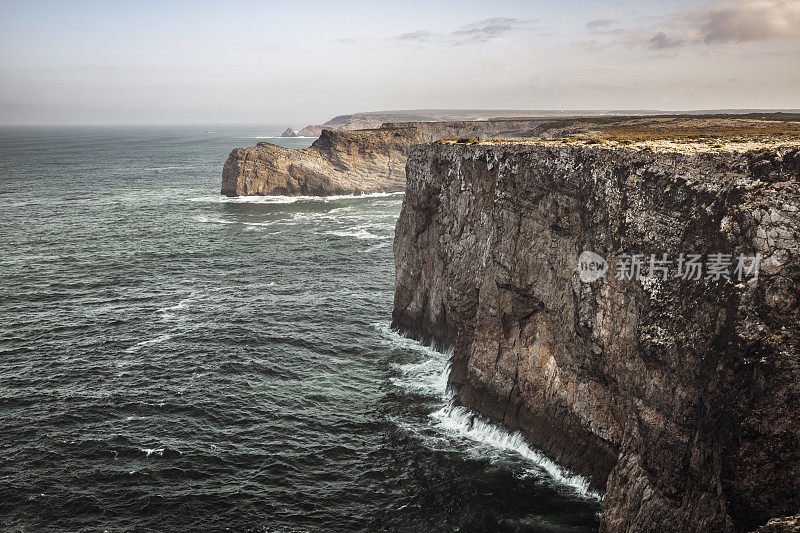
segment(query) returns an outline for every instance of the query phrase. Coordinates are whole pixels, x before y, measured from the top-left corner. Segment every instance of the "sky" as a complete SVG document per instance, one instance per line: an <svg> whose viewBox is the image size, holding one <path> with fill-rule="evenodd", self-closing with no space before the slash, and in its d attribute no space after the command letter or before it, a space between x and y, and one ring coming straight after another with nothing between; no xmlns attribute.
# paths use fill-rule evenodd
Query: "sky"
<svg viewBox="0 0 800 533"><path fill-rule="evenodd" d="M82 1L0 0L0 124L187 124L280 123L300 127L346 113L394 109L681 110L740 108L800 108L800 0L668 1L633 0L427 1L180 1Z"/></svg>

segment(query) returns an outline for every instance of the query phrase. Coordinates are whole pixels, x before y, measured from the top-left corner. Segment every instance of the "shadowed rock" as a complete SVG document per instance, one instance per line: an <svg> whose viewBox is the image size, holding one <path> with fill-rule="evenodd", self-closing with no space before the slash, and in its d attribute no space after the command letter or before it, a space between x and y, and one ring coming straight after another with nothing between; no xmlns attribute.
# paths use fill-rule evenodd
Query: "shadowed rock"
<svg viewBox="0 0 800 533"><path fill-rule="evenodd" d="M396 273L393 325L420 338L455 345L450 382L458 392L456 402L512 429L520 429L528 440L605 491L601 531L620 532L659 531L751 531L774 517L795 514L800 507L800 321L797 302L800 286L800 142L785 143L695 143L537 142L460 144L448 142L414 147L407 163L408 184L394 242ZM621 254L663 255L676 259L682 253L762 255L759 279L617 279L615 269ZM606 259L611 266L606 276L586 284L579 279L578 258L586 249Z"/></svg>

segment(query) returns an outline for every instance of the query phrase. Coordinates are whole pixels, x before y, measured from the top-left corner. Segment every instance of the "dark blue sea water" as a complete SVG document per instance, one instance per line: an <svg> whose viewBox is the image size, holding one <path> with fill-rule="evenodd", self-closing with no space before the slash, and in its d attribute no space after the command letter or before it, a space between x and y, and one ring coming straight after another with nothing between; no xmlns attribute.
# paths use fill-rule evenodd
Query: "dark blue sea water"
<svg viewBox="0 0 800 533"><path fill-rule="evenodd" d="M447 357L390 331L393 284L392 236L403 195L317 199L263 198L230 199L219 196L222 165L231 148L253 144L283 127L178 128L3 128L0 136L0 531L590 531L596 527L600 501L573 478L514 436L448 406L445 391ZM275 140L291 147L307 146L310 139Z"/></svg>

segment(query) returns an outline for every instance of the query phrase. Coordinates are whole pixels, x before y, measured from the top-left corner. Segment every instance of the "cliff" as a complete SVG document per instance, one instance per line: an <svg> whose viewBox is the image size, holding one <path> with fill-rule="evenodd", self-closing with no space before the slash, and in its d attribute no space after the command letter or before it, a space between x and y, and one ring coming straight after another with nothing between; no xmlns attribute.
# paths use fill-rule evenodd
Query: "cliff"
<svg viewBox="0 0 800 533"><path fill-rule="evenodd" d="M407 153L411 145L445 137L464 135L471 136L513 136L538 125L541 121L523 120L480 122L450 122L446 123L418 122L387 124L378 129L349 131L323 130L319 138L308 149L289 149L268 143L259 143L255 147L233 149L223 167L221 193L228 196L253 195L326 195L402 191L405 187L405 168Z"/></svg>
<svg viewBox="0 0 800 533"><path fill-rule="evenodd" d="M725 135L749 138L800 136L800 116L776 113L735 116L603 116L555 118L551 116L451 121L413 121L414 115L371 114L342 116L331 120L325 130L299 132L301 136L321 135L310 148L303 150L289 150L262 142L257 147L234 149L224 167L222 193L230 196L254 194L259 195L286 194L345 194L353 192L401 191L404 186L403 179L406 155L411 144L449 138L591 137L598 136L623 140L637 140L668 137L691 138ZM382 118L403 117L403 122L385 122L380 128L349 131L343 129Z"/></svg>
<svg viewBox="0 0 800 533"><path fill-rule="evenodd" d="M405 185L405 164L409 143L409 131L387 128L380 130L363 130L348 132L326 130L308 149L290 149L267 143L259 143L255 147L234 149L223 166L222 194L229 196L252 195L315 195L320 196L346 194L402 191Z"/></svg>
<svg viewBox="0 0 800 533"><path fill-rule="evenodd" d="M450 382L457 392L456 402L522 433L533 444L605 491L601 530L612 532L669 531L751 531L773 517L796 514L800 508L800 325L797 302L800 279L800 143L635 143L535 142L510 143L436 143L412 148L407 165L408 184L394 243L396 274L394 325L418 337L455 346ZM673 260L665 280L657 268L654 276L617 275L616 266L634 254ZM577 258L586 250L607 259L609 272L592 282L580 281ZM706 269L699 280L676 277L680 254L702 253ZM730 254L729 278L713 275L713 253ZM760 271L734 270L738 257L752 258L761 254Z"/></svg>
<svg viewBox="0 0 800 533"><path fill-rule="evenodd" d="M337 116L320 125L308 125L299 131L298 136L319 136L323 130L347 131L365 129L375 129L386 123L482 121L495 120L523 117L532 118L541 116L541 112L490 110L411 110L407 111L367 112Z"/></svg>

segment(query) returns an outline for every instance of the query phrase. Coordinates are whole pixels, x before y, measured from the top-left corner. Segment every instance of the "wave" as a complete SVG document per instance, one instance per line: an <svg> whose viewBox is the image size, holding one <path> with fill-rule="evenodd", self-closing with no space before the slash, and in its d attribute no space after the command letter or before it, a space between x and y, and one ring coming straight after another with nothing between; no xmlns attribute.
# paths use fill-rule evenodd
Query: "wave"
<svg viewBox="0 0 800 533"><path fill-rule="evenodd" d="M8 203L4 202L0 202L0 206L8 208L23 207L40 204L40 200L31 200L29 201L20 201Z"/></svg>
<svg viewBox="0 0 800 533"><path fill-rule="evenodd" d="M174 336L171 334L164 334L155 338L143 341L140 342L126 349L126 352L131 353L136 351L143 347L152 345L160 343L169 340Z"/></svg>
<svg viewBox="0 0 800 533"><path fill-rule="evenodd" d="M510 431L485 419L476 413L460 406L452 406L453 394L447 387L449 375L451 369L450 360L452 352L439 352L418 342L386 328L381 328L387 337L404 348L409 348L422 353L427 357L420 362L393 366L399 370L401 375L390 379L393 384L412 392L425 393L433 397L439 397L443 405L429 415L435 429L451 438L466 439L482 446L488 446L497 450L514 452L534 465L526 470L526 475L545 477L562 486L567 487L583 498L602 501L602 495L591 489L587 478L572 473L529 445L519 431ZM425 428L414 428L417 432Z"/></svg>
<svg viewBox="0 0 800 533"><path fill-rule="evenodd" d="M395 377L390 380L393 384L409 390L426 393L432 396L441 395L443 399L448 399L450 394L447 390L447 383L450 371L449 355L440 353L438 357L427 359L419 363L413 363L397 366L403 377Z"/></svg>
<svg viewBox="0 0 800 533"><path fill-rule="evenodd" d="M187 307L187 305L195 301L200 293L193 290L184 298L178 301L178 303L174 305L160 308L156 311L161 314L161 319L164 321L174 320L179 318L176 313L177 311L181 311Z"/></svg>
<svg viewBox="0 0 800 533"><path fill-rule="evenodd" d="M194 219L201 223L207 223L228 224L234 224L237 222L216 218L212 218L204 216L196 216Z"/></svg>
<svg viewBox="0 0 800 533"><path fill-rule="evenodd" d="M371 246L365 250L362 251L365 253L370 253L389 246L392 246L392 242L388 239L387 241Z"/></svg>
<svg viewBox="0 0 800 533"><path fill-rule="evenodd" d="M354 230L332 231L328 231L324 233L327 235L331 235L341 237L353 237L362 240L387 239L391 237L382 237L378 235L371 233L364 229L352 229Z"/></svg>
<svg viewBox="0 0 800 533"><path fill-rule="evenodd" d="M479 415L463 407L448 405L430 415L442 429L475 442L491 446L496 449L515 452L529 461L535 464L536 468L527 470L530 475L540 475L542 472L558 484L572 488L581 496L588 499L602 500L601 495L590 489L588 480L581 476L570 472L528 445L521 433L517 431L511 432L484 419Z"/></svg>
<svg viewBox="0 0 800 533"><path fill-rule="evenodd" d="M229 197L221 195L217 196L206 196L187 198L185 201L205 203L253 203L276 204L288 204L302 201L311 202L320 202L325 203L338 200L382 198L401 196L406 194L402 191L396 192L381 192L362 194L336 195L326 196L283 196L277 195Z"/></svg>
<svg viewBox="0 0 800 533"><path fill-rule="evenodd" d="M151 456L152 454L163 455L164 449L165 448L140 448L140 452L141 451L145 453L147 457Z"/></svg>

